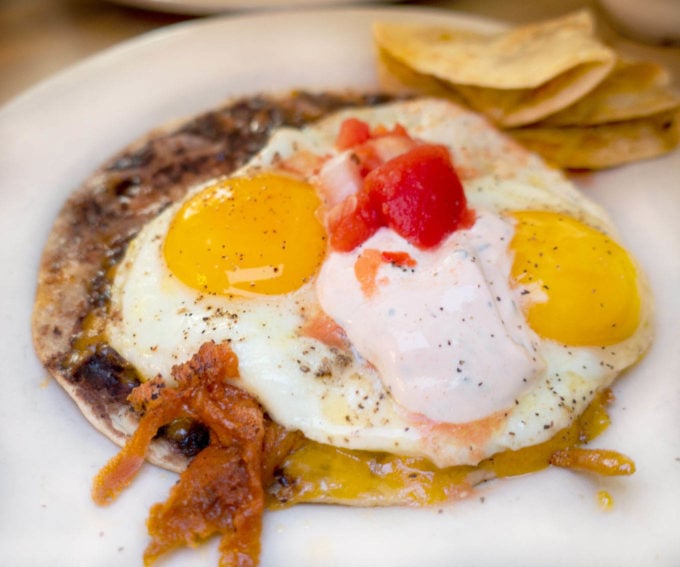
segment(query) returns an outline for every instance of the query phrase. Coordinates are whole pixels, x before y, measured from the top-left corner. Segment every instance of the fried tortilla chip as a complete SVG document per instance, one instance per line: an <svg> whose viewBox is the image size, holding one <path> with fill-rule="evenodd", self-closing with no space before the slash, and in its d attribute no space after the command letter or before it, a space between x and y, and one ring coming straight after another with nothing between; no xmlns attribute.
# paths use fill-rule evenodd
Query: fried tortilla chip
<svg viewBox="0 0 680 567"><path fill-rule="evenodd" d="M420 73L393 57L386 50L378 50L377 65L378 79L382 89L386 92L398 95L423 95L447 99L467 107L465 100L447 83L433 76Z"/></svg>
<svg viewBox="0 0 680 567"><path fill-rule="evenodd" d="M375 23L373 29L374 39L379 49L417 73L434 77L458 91L474 109L484 113L502 126L518 126L535 122L568 106L593 89L610 73L616 61L616 53L601 43L595 36L592 16L585 10L561 18L515 28L505 32L486 34L441 27L398 23Z"/></svg>
<svg viewBox="0 0 680 567"><path fill-rule="evenodd" d="M680 96L670 89L670 78L667 71L657 63L646 61L619 61L614 69L595 89L573 104L541 121L541 126L563 126L594 125L645 117L680 108Z"/></svg>
<svg viewBox="0 0 680 567"><path fill-rule="evenodd" d="M610 64L596 63L579 65L563 73L534 89L511 89L505 90L468 86L457 86L456 88L471 108L486 115L502 127L515 127L533 123L562 109L576 101L602 81L610 70L614 61Z"/></svg>
<svg viewBox="0 0 680 567"><path fill-rule="evenodd" d="M538 153L554 165L562 168L581 169L598 169L615 166L660 155L672 150L680 141L680 114L676 111L666 111L647 117L618 122L582 127L528 127L515 129L508 131L512 136L527 148Z"/></svg>

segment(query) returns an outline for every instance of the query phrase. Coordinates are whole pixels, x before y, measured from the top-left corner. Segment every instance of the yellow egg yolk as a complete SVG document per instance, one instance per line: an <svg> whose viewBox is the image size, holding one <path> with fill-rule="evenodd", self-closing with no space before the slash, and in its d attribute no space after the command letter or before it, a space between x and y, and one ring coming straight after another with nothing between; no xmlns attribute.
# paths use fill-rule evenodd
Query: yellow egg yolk
<svg viewBox="0 0 680 567"><path fill-rule="evenodd" d="M202 292L221 295L284 294L298 289L316 272L325 253L325 232L315 213L320 203L314 188L310 184L287 175L269 172L249 177L236 177L222 180L206 188L184 203L171 222L163 248L165 260L172 273L186 284Z"/></svg>
<svg viewBox="0 0 680 567"><path fill-rule="evenodd" d="M526 313L530 326L540 335L569 345L588 346L615 344L631 336L640 322L640 298L638 293L636 269L628 253L608 236L566 215L543 211L524 211L512 213L518 224L510 247L514 252L512 275L517 285L530 289L539 288L544 300L530 302L526 307Z"/></svg>

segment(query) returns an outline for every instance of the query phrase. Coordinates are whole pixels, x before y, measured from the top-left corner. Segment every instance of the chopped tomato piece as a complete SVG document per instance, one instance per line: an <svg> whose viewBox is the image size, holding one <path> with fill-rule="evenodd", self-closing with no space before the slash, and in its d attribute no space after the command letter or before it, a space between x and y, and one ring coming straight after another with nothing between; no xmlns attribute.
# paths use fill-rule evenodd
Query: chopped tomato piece
<svg viewBox="0 0 680 567"><path fill-rule="evenodd" d="M382 255L380 250L368 248L363 250L357 259L354 266L355 277L359 283L364 296L370 297L376 292L376 279L382 260Z"/></svg>
<svg viewBox="0 0 680 567"><path fill-rule="evenodd" d="M335 144L338 150L345 150L361 144L370 139L371 133L368 124L356 118L350 118L343 121L340 127L338 135Z"/></svg>
<svg viewBox="0 0 680 567"><path fill-rule="evenodd" d="M353 158L359 167L361 177L364 178L374 169L382 164L383 162L380 155L377 150L376 144L370 141L368 142L352 148Z"/></svg>
<svg viewBox="0 0 680 567"><path fill-rule="evenodd" d="M443 145L421 145L389 161L372 171L365 180L364 189L382 204L382 211L388 226L415 245L422 248L434 247L447 235L458 227L462 214L466 207L466 200L461 183L451 163L449 152Z"/></svg>
<svg viewBox="0 0 680 567"><path fill-rule="evenodd" d="M383 125L377 125L370 134L374 138L386 136L394 136L410 138L410 136L402 124L396 123L391 130Z"/></svg>
<svg viewBox="0 0 680 567"><path fill-rule="evenodd" d="M360 285L363 294L367 297L371 297L375 292L377 288L377 284L382 282L377 277L382 264L386 263L401 267L414 267L416 263L415 259L406 252L402 251L382 251L371 248L366 248L361 252L356 261L354 267L355 276Z"/></svg>
<svg viewBox="0 0 680 567"><path fill-rule="evenodd" d="M349 197L333 209L329 215L328 224L331 247L336 250L345 252L350 251L372 236L383 223L380 218L379 210L370 202L368 194L361 192Z"/></svg>
<svg viewBox="0 0 680 567"><path fill-rule="evenodd" d="M449 234L458 228L470 226L474 220L474 215L467 208L464 190L453 166L447 149L440 145L423 144L414 147L404 153L373 168L367 175L360 191L339 205L328 220L331 245L337 251L350 251L373 235L380 226L388 226L418 248L429 248L437 245Z"/></svg>
<svg viewBox="0 0 680 567"><path fill-rule="evenodd" d="M301 328L299 333L303 336L314 338L329 346L344 350L349 348L349 343L343 328L339 325L328 315L324 311L320 311L309 318Z"/></svg>
<svg viewBox="0 0 680 567"><path fill-rule="evenodd" d="M341 123L335 143L336 148L341 151L360 146L373 139L390 136L395 137L401 137L410 139L408 132L401 124L397 124L390 129L383 125L377 125L372 131L367 123L356 118L348 118Z"/></svg>
<svg viewBox="0 0 680 567"><path fill-rule="evenodd" d="M411 255L406 252L402 251L382 251L382 260L393 264L397 266L406 267L416 267L416 261Z"/></svg>

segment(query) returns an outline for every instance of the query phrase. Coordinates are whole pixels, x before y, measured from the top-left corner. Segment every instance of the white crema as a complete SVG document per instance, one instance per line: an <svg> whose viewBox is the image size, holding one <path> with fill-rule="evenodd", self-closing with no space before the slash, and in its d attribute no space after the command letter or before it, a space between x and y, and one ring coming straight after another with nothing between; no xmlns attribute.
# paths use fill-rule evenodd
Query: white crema
<svg viewBox="0 0 680 567"><path fill-rule="evenodd" d="M317 292L322 307L345 331L358 352L377 369L386 388L398 403L408 410L437 422L458 423L480 419L510 407L544 369L545 365L536 352L537 338L527 324L519 306L518 291L510 288L511 258L507 248L513 233L513 225L495 215L480 211L472 228L454 232L434 250L421 251L389 229L382 229L351 253L332 253L323 266L317 282ZM358 258L365 249L406 252L417 262L413 269L383 262L376 276L376 292L366 296L353 268Z"/></svg>

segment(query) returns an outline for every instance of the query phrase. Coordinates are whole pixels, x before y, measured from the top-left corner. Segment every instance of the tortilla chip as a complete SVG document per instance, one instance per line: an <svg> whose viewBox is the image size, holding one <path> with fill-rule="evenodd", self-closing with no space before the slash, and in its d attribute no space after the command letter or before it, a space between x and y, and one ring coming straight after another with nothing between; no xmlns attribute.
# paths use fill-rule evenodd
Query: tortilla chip
<svg viewBox="0 0 680 567"><path fill-rule="evenodd" d="M383 50L379 50L377 56L377 68L378 78L381 90L396 95L410 95L414 94L448 99L461 105L466 105L464 99L444 82L432 76L419 73L393 57Z"/></svg>
<svg viewBox="0 0 680 567"><path fill-rule="evenodd" d="M534 123L572 104L596 86L606 77L613 65L613 60L610 64L596 63L579 65L563 73L535 89L518 89L504 90L465 86L455 86L466 101L467 105L479 112L483 113L502 127L516 127Z"/></svg>
<svg viewBox="0 0 680 567"><path fill-rule="evenodd" d="M561 18L517 28L504 32L488 34L435 26L395 23L376 23L373 28L374 38L378 47L394 59L422 75L430 75L456 89L474 109L484 113L503 126L517 126L535 122L570 105L595 87L612 69L616 59L614 51L605 46L594 37L592 16L585 10Z"/></svg>
<svg viewBox="0 0 680 567"><path fill-rule="evenodd" d="M376 43L394 57L421 73L430 74L455 84L479 86L500 89L523 89L537 87L580 64L612 61L614 53L593 37L593 20L588 12L582 11L558 19L532 24L493 34L485 34L447 27L397 23L377 23L372 27Z"/></svg>
<svg viewBox="0 0 680 567"><path fill-rule="evenodd" d="M643 61L633 62L620 60L613 71L594 89L577 102L541 121L541 126L560 126L593 125L616 122L653 115L680 108L680 96L669 89L670 79L666 70L656 63Z"/></svg>
<svg viewBox="0 0 680 567"><path fill-rule="evenodd" d="M599 169L658 156L674 149L680 141L680 114L676 111L666 111L655 115L626 121L581 127L527 127L508 131L515 139L529 149L541 155L548 161L557 167L576 169Z"/></svg>

